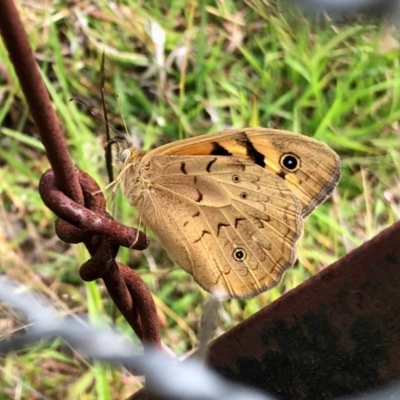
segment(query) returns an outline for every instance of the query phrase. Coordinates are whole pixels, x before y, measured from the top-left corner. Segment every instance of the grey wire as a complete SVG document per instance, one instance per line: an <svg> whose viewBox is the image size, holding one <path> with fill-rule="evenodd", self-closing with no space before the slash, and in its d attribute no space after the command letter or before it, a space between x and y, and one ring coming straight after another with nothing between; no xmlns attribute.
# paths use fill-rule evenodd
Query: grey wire
<svg viewBox="0 0 400 400"><path fill-rule="evenodd" d="M48 338L60 337L82 355L97 360L117 365L123 365L141 375L146 375L146 386L148 391L156 395L161 395L165 398L188 400L221 400L225 399L242 400L272 400L272 397L265 395L254 389L233 383L223 378L195 359L190 359L183 362L177 362L165 353L155 349L145 349L145 356L137 345L106 325L100 326L95 326L83 315L80 321L71 317L59 317L56 309L38 295L2 276L0 280L0 300L22 311L30 323L25 333L0 342L0 354L5 354L21 349L27 345Z"/></svg>
<svg viewBox="0 0 400 400"><path fill-rule="evenodd" d="M383 388L384 389L379 389L375 390L370 393L366 393L362 395L341 397L337 400L361 400L359 399L366 400L400 400L400 386L397 382L397 384L390 384Z"/></svg>
<svg viewBox="0 0 400 400"><path fill-rule="evenodd" d="M324 13L335 19L344 20L350 20L360 15L372 17L389 17L389 19L397 25L399 21L400 11L400 0L298 0L294 2L291 0L284 0L283 3L285 8L292 7L300 8L302 10L308 15L320 15Z"/></svg>

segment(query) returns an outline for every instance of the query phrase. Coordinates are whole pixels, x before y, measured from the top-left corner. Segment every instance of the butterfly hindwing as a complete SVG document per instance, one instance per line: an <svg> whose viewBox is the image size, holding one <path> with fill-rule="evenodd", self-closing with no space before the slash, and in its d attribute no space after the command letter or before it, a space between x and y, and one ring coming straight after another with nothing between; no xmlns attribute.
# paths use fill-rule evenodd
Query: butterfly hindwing
<svg viewBox="0 0 400 400"><path fill-rule="evenodd" d="M302 231L301 212L301 205L284 180L255 164L250 160L217 156L181 156L153 155L150 159L144 160L148 166L144 179L149 182L148 189L143 195L140 210L141 217L156 234L172 258L187 271L192 274L197 282L208 291L217 289L227 297L251 297L275 285L279 282L284 271L294 263L296 254L296 243Z"/></svg>

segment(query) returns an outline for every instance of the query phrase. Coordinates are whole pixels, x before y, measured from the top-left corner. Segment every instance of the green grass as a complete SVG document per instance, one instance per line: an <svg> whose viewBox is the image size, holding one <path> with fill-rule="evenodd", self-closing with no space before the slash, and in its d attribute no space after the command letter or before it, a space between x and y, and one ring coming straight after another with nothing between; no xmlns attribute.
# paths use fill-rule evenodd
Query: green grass
<svg viewBox="0 0 400 400"><path fill-rule="evenodd" d="M101 108L99 82L102 51L106 51L106 99L110 123L124 132L122 114L130 134L139 135L145 150L184 137L235 127L260 126L286 129L312 136L328 144L341 156L343 177L335 195L308 218L299 248L299 263L285 275L280 286L251 300L224 302L216 333L227 330L396 221L399 214L399 158L400 76L398 43L386 28L371 24L343 26L313 24L298 16L279 13L272 3L258 1L234 2L172 1L170 8L155 1L123 0L117 3L100 2L94 7L83 1L72 7L67 1L53 2L53 8L40 9L33 3L21 8L21 14L55 107L65 129L72 158L79 167L90 174L103 188L107 183L104 160L104 126L70 98L79 97L92 107ZM1 271L43 293L66 313L88 312L92 318L101 315L111 320L114 311L102 282L85 284L78 279L78 267L89 257L83 245L70 246L60 242L54 235L54 216L43 204L37 191L38 182L48 163L4 49L0 43L0 61L10 73L11 85L0 76L0 216L3 226L0 236ZM50 398L123 398L140 386L140 381L107 367L85 361L56 341L39 345L2 361L0 386L11 399L22 386L22 398L36 398L33 389ZM144 253L121 249L119 255L122 261L136 268L153 291L163 326L163 341L180 356L197 345L198 326L206 296L186 273L171 263L156 238ZM109 203L109 210L118 221L136 227L135 213L119 192ZM14 315L4 307L1 318L20 327ZM119 329L131 334L128 326L119 315L116 320Z"/></svg>

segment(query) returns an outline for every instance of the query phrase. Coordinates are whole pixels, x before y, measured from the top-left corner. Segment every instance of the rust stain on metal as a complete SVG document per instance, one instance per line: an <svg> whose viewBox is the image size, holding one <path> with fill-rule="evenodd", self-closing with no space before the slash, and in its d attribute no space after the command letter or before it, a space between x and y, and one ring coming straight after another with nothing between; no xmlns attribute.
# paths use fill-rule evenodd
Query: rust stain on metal
<svg viewBox="0 0 400 400"><path fill-rule="evenodd" d="M352 393L363 393L400 377L400 223L397 223L301 285L214 341L209 348L209 364L227 378L260 388L282 399L328 399Z"/></svg>

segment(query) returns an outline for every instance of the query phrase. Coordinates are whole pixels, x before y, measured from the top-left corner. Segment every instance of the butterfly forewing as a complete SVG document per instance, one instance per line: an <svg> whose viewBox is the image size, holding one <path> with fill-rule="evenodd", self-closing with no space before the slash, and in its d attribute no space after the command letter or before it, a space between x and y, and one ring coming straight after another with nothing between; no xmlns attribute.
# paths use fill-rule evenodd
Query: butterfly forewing
<svg viewBox="0 0 400 400"><path fill-rule="evenodd" d="M228 130L218 133L186 139L179 142L179 146L173 143L161 147L151 152L151 154L167 154L179 156L188 155L212 155L229 157L233 156L242 159L249 160L284 180L302 204L301 216L306 217L310 212L330 195L340 179L340 160L336 153L323 143L303 135L284 131L261 128L247 128L243 129Z"/></svg>

